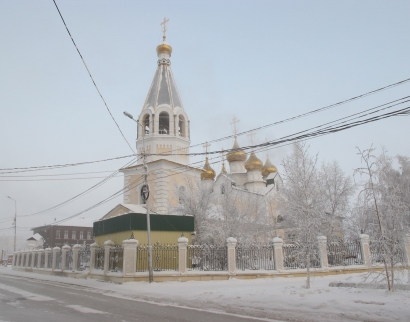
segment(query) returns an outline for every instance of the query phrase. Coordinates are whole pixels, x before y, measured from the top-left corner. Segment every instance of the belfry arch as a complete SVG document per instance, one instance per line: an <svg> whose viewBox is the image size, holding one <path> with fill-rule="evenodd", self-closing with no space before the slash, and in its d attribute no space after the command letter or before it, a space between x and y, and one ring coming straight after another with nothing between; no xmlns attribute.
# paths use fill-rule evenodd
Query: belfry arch
<svg viewBox="0 0 410 322"><path fill-rule="evenodd" d="M161 134L170 134L170 120L169 113L164 111L159 114L159 124L158 133Z"/></svg>

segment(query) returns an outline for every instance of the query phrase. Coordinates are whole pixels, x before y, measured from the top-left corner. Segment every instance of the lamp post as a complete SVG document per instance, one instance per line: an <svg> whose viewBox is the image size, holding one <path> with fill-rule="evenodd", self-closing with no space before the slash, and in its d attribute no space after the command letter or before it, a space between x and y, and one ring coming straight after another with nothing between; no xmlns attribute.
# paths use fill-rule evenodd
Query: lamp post
<svg viewBox="0 0 410 322"><path fill-rule="evenodd" d="M14 252L16 252L16 225L17 211L16 200L10 197L11 196L5 196L8 198L14 201L15 205L15 209L14 222Z"/></svg>
<svg viewBox="0 0 410 322"><path fill-rule="evenodd" d="M151 232L150 223L150 216L148 204L149 192L149 187L147 177L148 179L148 168L146 159L145 140L145 130L141 123L133 118L131 114L125 111L124 110L124 115L136 122L142 128L143 156L144 178L144 184L141 190L141 195L145 202L146 206L147 225L148 253L148 259L149 281L150 284L153 280L152 256Z"/></svg>

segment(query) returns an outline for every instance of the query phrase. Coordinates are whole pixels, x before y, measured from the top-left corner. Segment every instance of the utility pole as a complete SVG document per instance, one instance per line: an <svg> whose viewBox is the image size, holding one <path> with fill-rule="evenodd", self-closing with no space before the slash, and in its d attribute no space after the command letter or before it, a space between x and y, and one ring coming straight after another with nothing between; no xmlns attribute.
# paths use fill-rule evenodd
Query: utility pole
<svg viewBox="0 0 410 322"><path fill-rule="evenodd" d="M148 251L148 263L149 279L149 283L153 283L153 276L152 255L151 231L150 224L150 216L148 202L149 194L150 194L148 182L148 169L146 157L145 140L145 129L143 125L139 122L133 118L131 114L125 111L124 115L135 121L142 129L143 156L144 178L144 183L141 189L141 195L144 200L146 205L147 227Z"/></svg>
<svg viewBox="0 0 410 322"><path fill-rule="evenodd" d="M6 197L14 201L15 205L15 209L14 222L14 252L16 252L16 227L17 211L16 200L12 198L9 196Z"/></svg>

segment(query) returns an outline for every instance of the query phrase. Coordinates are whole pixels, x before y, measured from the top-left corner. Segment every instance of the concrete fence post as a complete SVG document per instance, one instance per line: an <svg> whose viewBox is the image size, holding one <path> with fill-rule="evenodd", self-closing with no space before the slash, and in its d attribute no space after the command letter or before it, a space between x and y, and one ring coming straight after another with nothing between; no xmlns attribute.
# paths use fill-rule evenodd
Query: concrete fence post
<svg viewBox="0 0 410 322"><path fill-rule="evenodd" d="M182 236L178 238L178 257L179 255L178 262L178 266L179 272L181 275L185 275L187 271L187 254L188 238Z"/></svg>
<svg viewBox="0 0 410 322"><path fill-rule="evenodd" d="M54 247L52 250L52 254L53 258L52 263L52 270L53 272L56 268L57 264L57 257L59 252L60 254L61 249L58 247Z"/></svg>
<svg viewBox="0 0 410 322"><path fill-rule="evenodd" d="M325 271L329 269L328 261L327 246L327 237L325 236L317 236L318 248L318 252L320 261L320 265L321 269L325 270Z"/></svg>
<svg viewBox="0 0 410 322"><path fill-rule="evenodd" d="M125 240L122 242L123 250L123 276L134 276L136 271L137 266L137 252L138 240L134 239L127 239L129 240Z"/></svg>
<svg viewBox="0 0 410 322"><path fill-rule="evenodd" d="M406 266L410 267L410 234L406 234L404 238L404 252L405 262Z"/></svg>
<svg viewBox="0 0 410 322"><path fill-rule="evenodd" d="M359 236L360 238L361 252L363 260L363 263L365 267L370 268L372 264L371 263L371 257L369 243L369 235L365 234L360 234Z"/></svg>
<svg viewBox="0 0 410 322"><path fill-rule="evenodd" d="M109 272L110 256L110 250L115 244L110 240L108 240L104 242L104 252L105 250L104 257L104 275L105 275Z"/></svg>
<svg viewBox="0 0 410 322"><path fill-rule="evenodd" d="M94 243L90 245L90 272L92 272L94 270L95 266L95 250L100 246L96 243Z"/></svg>
<svg viewBox="0 0 410 322"><path fill-rule="evenodd" d="M282 239L278 237L274 237L273 239L274 251L274 257L275 269L278 271L282 271L284 270L284 266L283 247L283 241Z"/></svg>
<svg viewBox="0 0 410 322"><path fill-rule="evenodd" d="M227 248L227 255L228 267L228 271L229 275L235 275L236 273L236 247L237 241L236 239L232 237L228 237L226 240Z"/></svg>
<svg viewBox="0 0 410 322"><path fill-rule="evenodd" d="M38 258L37 267L38 269L42 269L41 266L41 260L43 253L45 253L44 249L40 249L38 252ZM43 268L44 270L44 267Z"/></svg>
<svg viewBox="0 0 410 322"><path fill-rule="evenodd" d="M78 244L74 245L73 245L72 251L73 249L73 271L77 271L78 270L79 262L79 252L82 246Z"/></svg>
<svg viewBox="0 0 410 322"><path fill-rule="evenodd" d="M61 267L62 271L69 270L67 267L67 258L66 254L71 250L71 247L67 245L64 245L62 248L62 256Z"/></svg>

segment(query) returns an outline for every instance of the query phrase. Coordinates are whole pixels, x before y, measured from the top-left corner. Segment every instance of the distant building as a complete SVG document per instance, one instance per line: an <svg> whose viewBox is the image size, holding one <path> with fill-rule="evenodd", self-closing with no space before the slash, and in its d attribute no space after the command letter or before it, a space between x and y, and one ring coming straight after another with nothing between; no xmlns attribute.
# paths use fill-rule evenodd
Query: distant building
<svg viewBox="0 0 410 322"><path fill-rule="evenodd" d="M85 244L89 245L94 242L93 231L92 226L79 226L57 225L46 225L33 228L33 235L37 234L41 235L44 240L44 247L61 247L66 244L72 246L76 244Z"/></svg>
<svg viewBox="0 0 410 322"><path fill-rule="evenodd" d="M44 246L44 239L40 234L36 233L34 235L27 239L27 248L30 250L41 248Z"/></svg>

